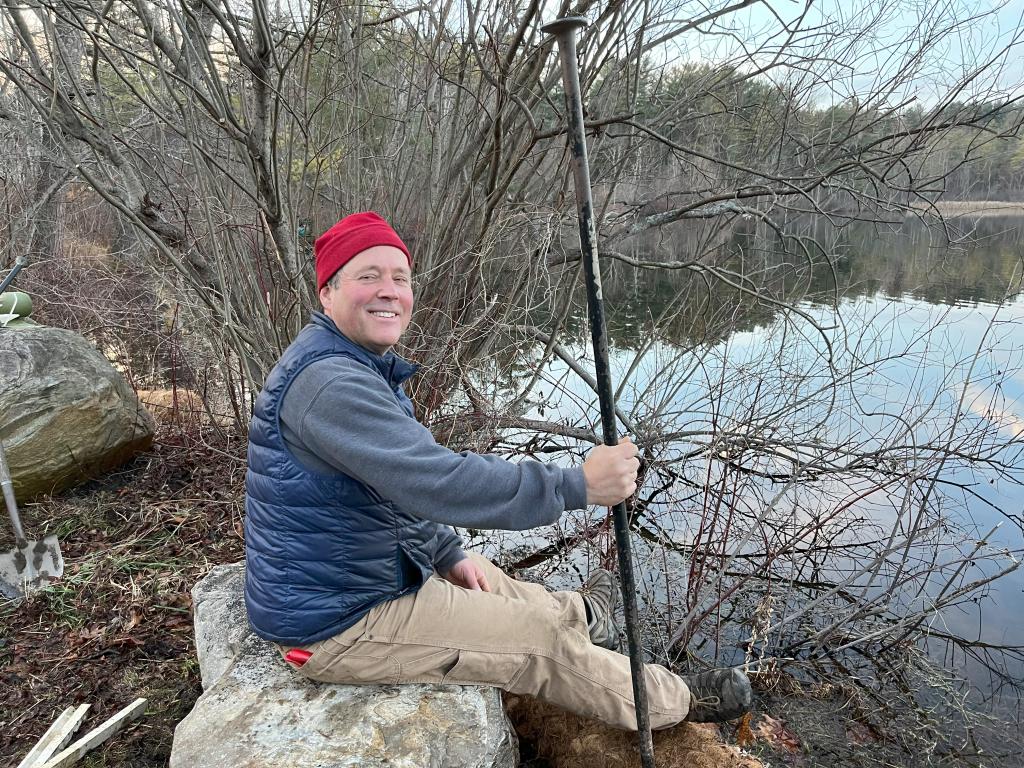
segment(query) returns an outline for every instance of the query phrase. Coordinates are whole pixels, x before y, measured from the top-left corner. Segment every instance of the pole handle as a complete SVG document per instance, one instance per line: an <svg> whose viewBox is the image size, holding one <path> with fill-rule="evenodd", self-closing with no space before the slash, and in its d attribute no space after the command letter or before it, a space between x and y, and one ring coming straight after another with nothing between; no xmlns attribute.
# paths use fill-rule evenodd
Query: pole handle
<svg viewBox="0 0 1024 768"><path fill-rule="evenodd" d="M557 36L570 35L574 36L576 31L585 27L589 24L586 18L578 16L571 16L557 19L541 27L543 33Z"/></svg>

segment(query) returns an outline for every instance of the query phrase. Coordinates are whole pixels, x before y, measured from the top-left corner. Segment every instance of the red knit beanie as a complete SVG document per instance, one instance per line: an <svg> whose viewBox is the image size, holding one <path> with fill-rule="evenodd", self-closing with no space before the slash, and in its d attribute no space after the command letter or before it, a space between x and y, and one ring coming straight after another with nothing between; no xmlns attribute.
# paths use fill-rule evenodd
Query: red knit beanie
<svg viewBox="0 0 1024 768"><path fill-rule="evenodd" d="M397 248L405 254L411 268L412 260L409 251L398 235L382 217L373 212L361 212L346 216L321 235L315 242L314 247L318 292L335 273L350 260L363 251L375 246L385 245Z"/></svg>

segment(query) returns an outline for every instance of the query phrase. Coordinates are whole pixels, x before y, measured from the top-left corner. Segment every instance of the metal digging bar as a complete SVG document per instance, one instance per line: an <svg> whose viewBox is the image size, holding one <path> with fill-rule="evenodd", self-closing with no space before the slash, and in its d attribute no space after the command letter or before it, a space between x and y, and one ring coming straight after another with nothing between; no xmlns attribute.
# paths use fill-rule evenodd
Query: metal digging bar
<svg viewBox="0 0 1024 768"><path fill-rule="evenodd" d="M576 49L576 32L588 24L583 17L565 17L542 27L543 32L554 36L558 39L569 124L568 139L572 155L581 248L586 280L589 320L592 336L604 442L610 446L618 443L612 384L608 360L608 349L591 189ZM613 506L613 514L620 575L623 596L642 768L655 768L642 657L642 645L639 627L628 520L625 502Z"/></svg>

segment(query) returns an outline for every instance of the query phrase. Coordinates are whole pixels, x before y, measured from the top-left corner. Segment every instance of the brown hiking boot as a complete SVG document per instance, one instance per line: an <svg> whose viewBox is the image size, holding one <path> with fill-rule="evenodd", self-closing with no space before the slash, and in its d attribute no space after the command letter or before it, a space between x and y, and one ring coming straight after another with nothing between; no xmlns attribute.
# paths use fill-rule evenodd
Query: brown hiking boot
<svg viewBox="0 0 1024 768"><path fill-rule="evenodd" d="M691 692L690 710L685 719L690 722L723 722L738 718L750 710L753 698L751 684L746 674L740 668L731 668L710 671L688 676L681 676Z"/></svg>

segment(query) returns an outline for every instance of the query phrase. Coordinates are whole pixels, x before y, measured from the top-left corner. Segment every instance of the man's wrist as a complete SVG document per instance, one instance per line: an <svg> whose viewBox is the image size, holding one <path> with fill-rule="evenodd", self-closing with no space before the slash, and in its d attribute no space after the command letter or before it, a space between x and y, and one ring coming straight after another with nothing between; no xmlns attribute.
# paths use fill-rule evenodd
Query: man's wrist
<svg viewBox="0 0 1024 768"><path fill-rule="evenodd" d="M443 557L434 562L435 571L442 576L446 575L456 564L467 558L466 554L461 547L456 546L446 553Z"/></svg>
<svg viewBox="0 0 1024 768"><path fill-rule="evenodd" d="M588 493L586 477L582 465L565 470L564 481L564 491L563 496L565 503L565 510L585 509L588 505Z"/></svg>

